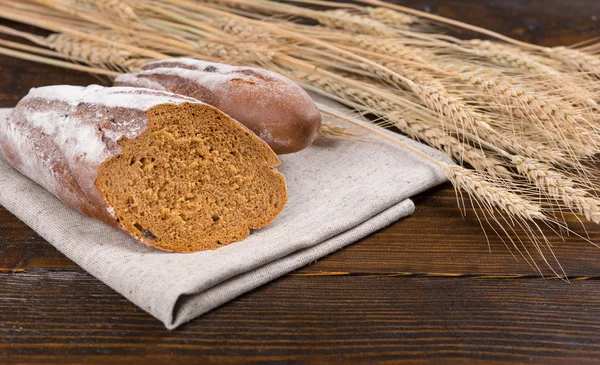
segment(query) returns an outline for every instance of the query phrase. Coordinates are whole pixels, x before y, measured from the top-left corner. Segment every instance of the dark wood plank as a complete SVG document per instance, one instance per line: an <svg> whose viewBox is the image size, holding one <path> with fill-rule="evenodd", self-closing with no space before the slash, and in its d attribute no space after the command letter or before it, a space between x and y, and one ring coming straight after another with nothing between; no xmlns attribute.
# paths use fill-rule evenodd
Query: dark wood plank
<svg viewBox="0 0 600 365"><path fill-rule="evenodd" d="M596 363L600 357L600 321L600 281L594 280L574 282L570 285L560 281L435 278L327 277L300 278L286 277L245 296L176 331L169 332L162 329L159 323L98 281L77 273L0 275L0 355L24 363L62 364L67 363L115 363L142 353L145 363L184 363L191 360L204 362L203 357L215 363L338 363L347 359L364 363L406 361L465 363L477 360L492 363L526 362L535 364Z"/></svg>
<svg viewBox="0 0 600 365"><path fill-rule="evenodd" d="M552 1L542 0L487 0L483 1L465 0L451 1L437 0L424 2L417 0L408 0L404 1L392 1L412 7L434 12L452 19L460 20L522 40L532 43L548 46L570 45L599 36L598 23L600 16L600 2L587 0Z"/></svg>

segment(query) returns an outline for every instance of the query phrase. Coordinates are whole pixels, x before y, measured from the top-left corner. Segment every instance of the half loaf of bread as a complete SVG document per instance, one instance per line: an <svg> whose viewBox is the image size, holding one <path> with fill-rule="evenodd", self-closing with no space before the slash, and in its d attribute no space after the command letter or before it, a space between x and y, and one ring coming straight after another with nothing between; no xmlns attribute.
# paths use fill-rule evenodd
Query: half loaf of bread
<svg viewBox="0 0 600 365"><path fill-rule="evenodd" d="M139 87L168 91L195 98L218 108L249 128L265 141L278 154L293 153L310 146L316 137L321 123L321 114L312 99L300 86L289 79L277 73L263 69L243 66L234 66L188 58L176 58L156 61L144 65L141 72L121 75L115 79L115 85Z"/></svg>
<svg viewBox="0 0 600 365"><path fill-rule="evenodd" d="M121 87L108 88L100 87L51 86L32 90L0 124L0 148L8 161L19 171L71 206L88 215L122 230L146 244L166 251L187 252L216 248L246 238L252 229L266 226L280 213L287 201L285 178L273 168L279 164L278 158L268 145L249 130L216 108L193 99L170 93L145 89Z"/></svg>

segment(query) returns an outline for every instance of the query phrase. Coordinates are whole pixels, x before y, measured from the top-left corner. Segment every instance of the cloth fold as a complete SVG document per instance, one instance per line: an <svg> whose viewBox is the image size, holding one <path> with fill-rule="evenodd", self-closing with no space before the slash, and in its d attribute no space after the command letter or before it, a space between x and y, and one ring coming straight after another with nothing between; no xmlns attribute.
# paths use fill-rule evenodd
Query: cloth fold
<svg viewBox="0 0 600 365"><path fill-rule="evenodd" d="M141 245L125 234L77 212L16 171L0 155L0 203L68 257L94 276L164 323L171 330L244 293L339 249L412 213L415 206L408 198L445 181L443 173L435 164L389 141L378 140L330 140L318 138L310 148L295 154L281 156L282 164L279 169L287 178L289 202L279 217L270 226L255 231L244 241L228 245L217 250L187 254L167 253ZM439 159L445 159L442 153L395 134L400 139ZM0 109L0 121L7 111Z"/></svg>

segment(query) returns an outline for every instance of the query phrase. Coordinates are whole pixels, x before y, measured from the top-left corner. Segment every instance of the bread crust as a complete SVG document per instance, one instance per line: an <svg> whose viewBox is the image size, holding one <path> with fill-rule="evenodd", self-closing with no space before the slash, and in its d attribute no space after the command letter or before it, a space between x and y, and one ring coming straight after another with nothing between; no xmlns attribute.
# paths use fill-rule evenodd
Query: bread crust
<svg viewBox="0 0 600 365"><path fill-rule="evenodd" d="M258 68L233 66L186 58L178 58L151 62L144 66L141 72L121 75L115 80L116 85L148 88L173 92L195 98L216 107L246 126L268 143L277 154L293 153L308 147L316 137L321 121L321 116L315 104L307 93L298 85L277 73Z"/></svg>

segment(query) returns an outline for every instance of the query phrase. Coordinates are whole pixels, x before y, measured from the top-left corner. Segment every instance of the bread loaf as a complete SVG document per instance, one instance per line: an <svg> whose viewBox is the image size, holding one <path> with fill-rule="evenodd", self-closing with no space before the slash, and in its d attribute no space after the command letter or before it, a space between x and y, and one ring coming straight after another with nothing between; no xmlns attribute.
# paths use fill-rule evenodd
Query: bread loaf
<svg viewBox="0 0 600 365"><path fill-rule="evenodd" d="M32 90L0 124L0 148L8 161L17 169L69 205L92 217L96 218L124 231L146 244L166 251L189 252L215 248L245 238L251 229L266 226L280 213L287 201L284 176L272 168L280 162L269 146L249 130L216 108L190 98L166 92L133 88L51 86Z"/></svg>
<svg viewBox="0 0 600 365"><path fill-rule="evenodd" d="M252 130L261 138L278 154L293 153L308 147L315 138L321 123L321 116L316 106L308 94L299 86L290 80L276 73L262 69L249 67L239 67L184 58L152 62L144 66L142 72L119 76L116 80L116 85L139 87L168 91L195 98L218 108Z"/></svg>

